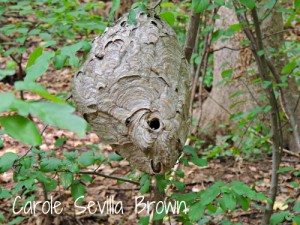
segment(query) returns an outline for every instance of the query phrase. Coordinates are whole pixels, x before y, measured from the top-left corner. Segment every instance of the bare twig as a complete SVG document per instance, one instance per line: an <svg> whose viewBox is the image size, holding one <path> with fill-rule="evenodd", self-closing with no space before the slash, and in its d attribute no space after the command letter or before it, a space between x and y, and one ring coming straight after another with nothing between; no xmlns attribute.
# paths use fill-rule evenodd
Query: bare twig
<svg viewBox="0 0 300 225"><path fill-rule="evenodd" d="M223 50L223 49L227 49L233 51L240 51L244 49L252 47L249 45L246 46L238 48L234 48L226 46L223 46L219 48L215 49L211 49L210 52L211 53ZM286 29L279 31L269 34L263 36L263 40L272 36L284 33L286 32L296 30L291 28L292 29Z"/></svg>
<svg viewBox="0 0 300 225"><path fill-rule="evenodd" d="M200 21L200 14L193 11L190 17L189 28L188 26L187 36L184 49L185 54L185 58L186 58L188 62L190 61L194 47L195 47L196 39L198 32Z"/></svg>
<svg viewBox="0 0 300 225"><path fill-rule="evenodd" d="M234 48L226 46L222 46L222 47L215 49L210 50L210 54L211 53L219 51L226 49L233 51L240 51L244 49L248 48L251 46L247 46L239 48Z"/></svg>
<svg viewBox="0 0 300 225"><path fill-rule="evenodd" d="M262 106L261 105L258 100L254 95L246 83L241 79L240 78L241 81L248 91L251 97L255 102L258 106Z"/></svg>
<svg viewBox="0 0 300 225"><path fill-rule="evenodd" d="M162 0L158 0L153 6L153 7L150 8L153 10L154 10L161 4Z"/></svg>
<svg viewBox="0 0 300 225"><path fill-rule="evenodd" d="M199 77L201 77L201 75L204 59L208 51L209 47L208 41L209 37L209 35L206 35L205 38L205 45L204 49L200 58L200 61L197 67L195 74L193 78L191 94L190 109L189 108L190 113L192 113L193 105L194 97L195 99L196 90L198 83ZM201 92L200 93L201 95Z"/></svg>
<svg viewBox="0 0 300 225"><path fill-rule="evenodd" d="M293 152L289 150L283 148L282 151L287 154L293 156L298 157L296 158L300 158L300 154L295 152ZM250 131L261 138L265 138L265 137L256 131L254 130L252 130ZM275 144L270 140L268 138L267 142L272 145Z"/></svg>
<svg viewBox="0 0 300 225"><path fill-rule="evenodd" d="M155 209L159 201L163 201L165 197L165 192L160 190L159 189L159 185L157 180L155 179L154 195L155 207L154 207ZM157 220L153 222L153 225L162 225L163 223L163 219L159 220ZM152 212L152 216L154 216L155 211L153 208Z"/></svg>
<svg viewBox="0 0 300 225"><path fill-rule="evenodd" d="M203 54L203 59L201 59L201 63L203 67L203 68L200 67L199 69L201 70L202 68L202 81L200 82L199 89L199 95L200 111L196 121L196 125L193 131L194 134L197 134L199 130L202 114L202 100L201 96L204 85L203 83L205 79L207 69L208 65L208 61L209 57L210 49L212 41L212 37L213 31L210 31L207 35L205 39L205 46ZM217 13L219 8L215 8L211 17L210 20L209 24L214 24L215 20L215 16ZM201 72L200 70L199 73L198 77L199 77ZM195 81L198 82L198 79Z"/></svg>
<svg viewBox="0 0 300 225"><path fill-rule="evenodd" d="M129 183L136 185L139 185L139 182L138 182L124 178L120 177L118 177L110 175L103 174L95 171L82 171L78 173L81 174L85 174L94 175L110 179L121 181Z"/></svg>

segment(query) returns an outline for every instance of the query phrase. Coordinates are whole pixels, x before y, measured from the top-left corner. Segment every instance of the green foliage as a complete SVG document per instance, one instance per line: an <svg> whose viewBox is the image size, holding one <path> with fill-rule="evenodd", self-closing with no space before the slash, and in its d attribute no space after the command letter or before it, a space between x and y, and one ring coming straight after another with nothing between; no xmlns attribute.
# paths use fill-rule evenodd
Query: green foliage
<svg viewBox="0 0 300 225"><path fill-rule="evenodd" d="M255 1L253 0L240 0L240 3L247 7L247 8L252 9L256 7Z"/></svg>
<svg viewBox="0 0 300 225"><path fill-rule="evenodd" d="M187 160L200 167L206 166L207 164L207 160L204 158L202 158L198 157L196 150L196 149L191 146L184 146L184 151L187 157L186 156L186 161ZM184 161L185 159L185 158L183 159Z"/></svg>
<svg viewBox="0 0 300 225"><path fill-rule="evenodd" d="M160 17L164 20L171 26L173 26L174 25L176 20L175 17L174 13L170 11L164 11L166 12L162 12L160 15Z"/></svg>
<svg viewBox="0 0 300 225"><path fill-rule="evenodd" d="M210 5L210 1L208 0L192 0L192 8L195 12L200 13L201 13L207 9Z"/></svg>
<svg viewBox="0 0 300 225"><path fill-rule="evenodd" d="M141 217L139 220L138 225L148 225L150 220L150 217L148 216L143 216L145 217Z"/></svg>
<svg viewBox="0 0 300 225"><path fill-rule="evenodd" d="M87 167L94 164L94 153L91 151L87 151L89 152L85 152L80 155L78 159L79 166L80 165L81 165L85 167Z"/></svg>
<svg viewBox="0 0 300 225"><path fill-rule="evenodd" d="M111 11L110 12L109 16L110 20L112 20L116 12L120 6L120 2L122 1L118 0L113 0L112 3Z"/></svg>
<svg viewBox="0 0 300 225"><path fill-rule="evenodd" d="M42 138L36 126L33 122L26 118L22 116L16 115L12 116L1 116L0 119L0 123L6 133L17 140L29 145L36 146L40 145L42 142Z"/></svg>
<svg viewBox="0 0 300 225"><path fill-rule="evenodd" d="M150 180L150 176L148 174L144 174L141 176L140 183L140 193L143 194L147 193L149 191L151 182Z"/></svg>
<svg viewBox="0 0 300 225"><path fill-rule="evenodd" d="M66 104L61 104L46 102L35 102L30 104L30 109L29 109L32 114L38 117L43 121L48 124L56 126L63 129L68 129L68 130L76 132L79 136L83 137L87 128L87 123L81 118L73 114L75 110L74 108Z"/></svg>
<svg viewBox="0 0 300 225"><path fill-rule="evenodd" d="M82 196L84 196L86 190L85 186L79 181L77 180L73 182L71 186L71 193L74 200L78 199L79 198ZM82 202L83 198L82 198L77 202Z"/></svg>
<svg viewBox="0 0 300 225"><path fill-rule="evenodd" d="M8 170L12 167L14 162L18 159L18 157L15 153L9 152L7 153L6 153L2 156L0 158L0 173L6 172Z"/></svg>
<svg viewBox="0 0 300 225"><path fill-rule="evenodd" d="M185 218L182 214L182 219L196 222L200 223L204 219L222 213L224 214L228 212L233 211L239 208L245 211L249 210L250 201L264 202L268 199L261 193L256 192L245 184L241 182L237 181L232 182L227 184L223 182L217 182L212 185L208 188L202 191L194 193L182 194L173 194L172 197L178 201L184 201L188 204L189 210L188 214L188 218Z"/></svg>

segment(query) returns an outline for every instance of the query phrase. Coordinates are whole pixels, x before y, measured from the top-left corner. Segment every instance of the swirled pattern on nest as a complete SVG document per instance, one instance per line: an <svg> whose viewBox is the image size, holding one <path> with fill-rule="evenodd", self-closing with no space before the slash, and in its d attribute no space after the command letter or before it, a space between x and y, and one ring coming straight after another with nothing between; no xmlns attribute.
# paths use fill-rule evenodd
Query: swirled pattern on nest
<svg viewBox="0 0 300 225"><path fill-rule="evenodd" d="M155 16L141 12L137 14L135 25L128 24L127 14L118 20L114 26L109 28L100 36L94 39L92 49L85 63L74 78L73 96L79 110L90 124L95 132L99 135L103 142L110 144L115 150L129 161L131 165L145 172L152 173L162 173L172 168L182 149L190 126L189 110L190 80L187 63L174 31L164 22Z"/></svg>

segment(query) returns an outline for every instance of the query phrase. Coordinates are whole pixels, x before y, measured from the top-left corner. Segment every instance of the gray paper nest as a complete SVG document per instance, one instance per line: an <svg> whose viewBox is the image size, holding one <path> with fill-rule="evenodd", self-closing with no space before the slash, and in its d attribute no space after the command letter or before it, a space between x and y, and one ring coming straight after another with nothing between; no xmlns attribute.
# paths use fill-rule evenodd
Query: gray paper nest
<svg viewBox="0 0 300 225"><path fill-rule="evenodd" d="M138 12L136 18L136 25L128 24L127 14L120 18L114 26L109 28L100 36L94 39L92 49L85 63L74 78L73 96L79 111L90 124L95 132L99 135L103 142L109 144L120 154L129 161L132 166L150 174L168 171L173 167L184 145L190 124L189 112L190 94L190 79L187 63L174 31L164 22L156 16L152 16L143 12Z"/></svg>

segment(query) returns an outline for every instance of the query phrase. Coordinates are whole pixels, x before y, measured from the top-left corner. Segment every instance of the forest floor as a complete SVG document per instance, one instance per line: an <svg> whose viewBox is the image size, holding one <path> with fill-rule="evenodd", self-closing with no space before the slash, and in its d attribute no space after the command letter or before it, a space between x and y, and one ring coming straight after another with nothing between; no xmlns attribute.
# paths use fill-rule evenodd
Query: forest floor
<svg viewBox="0 0 300 225"><path fill-rule="evenodd" d="M94 181L87 186L87 192L84 204L90 201L95 201L104 202L109 197L114 197L114 200L123 202L124 214L113 215L89 214L79 215L74 211L73 202L70 191L59 188L48 194L56 200L62 202L64 206L64 210L62 214L58 216L52 217L54 224L83 224L87 225L102 224L137 224L138 215L134 213L134 198L140 195L138 187L133 184L127 183L120 183L115 180L94 176ZM270 181L271 157L266 155L258 160L246 160L236 159L232 157L222 157L210 160L207 166L203 168L191 165L187 167L181 167L185 174L186 190L198 191L206 188L216 181L222 181L229 182L235 180L243 181L258 191L262 191L267 194ZM49 150L54 150L58 156L62 154L63 150L69 150L76 149L80 152L85 151L87 145L93 144L98 146L102 154L107 155L112 152L112 149L101 144L101 139L95 133L88 133L85 138L80 139L71 132L63 131L57 129L49 126L43 134L44 140L41 149L46 151ZM67 68L59 71L49 70L39 81L52 93L70 93L73 71ZM290 198L297 199L300 194L299 189L295 189L289 184L299 178L292 175L292 171L280 175L280 179L279 194L275 206L279 210L284 210L287 206L283 203ZM233 214L227 215L230 220L244 224L257 224L262 214L260 206L254 206L248 211L237 211ZM118 162L113 162L108 165L99 166L98 171L106 175L122 177L131 171L128 161L123 160ZM0 156L7 152L11 151L20 154L25 154L29 147L23 145L4 135L4 145L0 151ZM12 198L8 201L0 199L0 211L10 220L15 217L12 212ZM11 189L14 186L12 170L0 175L0 187ZM284 155L283 158L282 166L291 166L295 169L300 169L299 158L289 155ZM38 212L36 215L28 217L21 224L44 224L45 216ZM63 137L67 137L67 141L60 147L55 147L55 140ZM0 91L12 90L11 85L0 83ZM25 93L25 99L35 99L38 97L29 93ZM44 125L39 123L39 130L43 130ZM42 190L38 195L43 200ZM170 223L177 224L175 221ZM91 170L96 168L90 167Z"/></svg>

